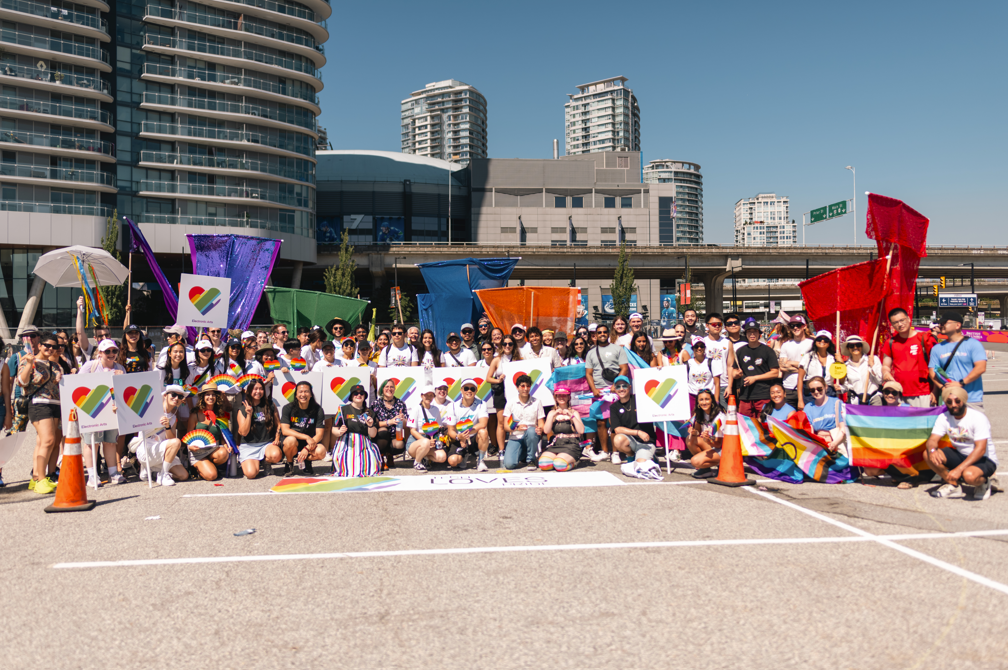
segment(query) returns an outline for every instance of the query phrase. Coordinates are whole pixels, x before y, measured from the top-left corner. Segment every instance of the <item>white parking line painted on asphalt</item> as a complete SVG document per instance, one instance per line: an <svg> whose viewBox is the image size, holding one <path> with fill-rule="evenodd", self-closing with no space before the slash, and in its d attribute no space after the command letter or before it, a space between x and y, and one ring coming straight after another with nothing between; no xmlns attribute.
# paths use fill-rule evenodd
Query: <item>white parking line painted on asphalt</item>
<svg viewBox="0 0 1008 670"><path fill-rule="evenodd" d="M877 536L869 534L837 537L734 539L714 540L685 540L681 541L551 545L502 546L326 553L174 558L60 563L51 566L56 569L106 568L128 567L281 561L370 558L534 552L558 552L604 550L650 549L738 546L850 543L883 542L946 539L972 537L1008 536L1008 529L955 532L951 533L927 533Z"/></svg>
<svg viewBox="0 0 1008 670"><path fill-rule="evenodd" d="M746 487L747 491L788 507L825 522L853 533L862 538L876 542L882 545L960 576L1008 595L1008 585L996 581L912 549L896 544L897 539L901 542L903 538L888 536L878 536L835 519L829 517L791 502L779 498L769 493ZM949 534L950 537L959 534Z"/></svg>

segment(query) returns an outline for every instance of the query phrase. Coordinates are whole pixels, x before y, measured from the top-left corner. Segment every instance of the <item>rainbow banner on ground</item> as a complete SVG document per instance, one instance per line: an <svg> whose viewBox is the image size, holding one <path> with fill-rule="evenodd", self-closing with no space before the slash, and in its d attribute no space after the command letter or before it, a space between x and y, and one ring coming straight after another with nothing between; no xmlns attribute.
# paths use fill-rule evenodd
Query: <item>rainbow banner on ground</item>
<svg viewBox="0 0 1008 670"><path fill-rule="evenodd" d="M917 470L929 469L923 458L924 446L930 435L938 416L944 411L944 407L926 408L900 407L879 407L863 405L847 405L846 410L846 421L850 435L852 460L855 466L878 468L885 468L890 465Z"/></svg>

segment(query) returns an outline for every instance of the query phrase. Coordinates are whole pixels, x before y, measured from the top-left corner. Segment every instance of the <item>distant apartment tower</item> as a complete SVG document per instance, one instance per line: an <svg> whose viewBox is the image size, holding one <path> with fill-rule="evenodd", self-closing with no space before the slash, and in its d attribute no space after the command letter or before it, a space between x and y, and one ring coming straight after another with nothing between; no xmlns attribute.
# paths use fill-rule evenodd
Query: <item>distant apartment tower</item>
<svg viewBox="0 0 1008 670"><path fill-rule="evenodd" d="M703 184L699 164L683 161L662 159L652 161L643 168L643 182L651 184L675 184L675 197L660 196L658 205L659 227L659 245L686 245L703 243Z"/></svg>
<svg viewBox="0 0 1008 670"><path fill-rule="evenodd" d="M789 199L772 193L762 193L752 198L738 200L735 206L734 241L736 246L793 246L797 244L797 225L789 218Z"/></svg>
<svg viewBox="0 0 1008 670"><path fill-rule="evenodd" d="M474 158L487 158L487 105L485 97L475 88L457 80L447 80L428 84L401 102L401 152L467 164Z"/></svg>
<svg viewBox="0 0 1008 670"><path fill-rule="evenodd" d="M640 108L632 90L625 86L627 78L622 76L579 85L577 94L569 94L570 101L565 104L565 146L567 155L573 155L609 151L640 151Z"/></svg>

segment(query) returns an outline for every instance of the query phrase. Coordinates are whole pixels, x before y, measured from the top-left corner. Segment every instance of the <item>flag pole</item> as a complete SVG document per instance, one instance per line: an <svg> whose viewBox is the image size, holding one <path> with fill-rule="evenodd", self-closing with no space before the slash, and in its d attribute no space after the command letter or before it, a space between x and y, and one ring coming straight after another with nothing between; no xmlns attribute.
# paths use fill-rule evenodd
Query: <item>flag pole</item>
<svg viewBox="0 0 1008 670"><path fill-rule="evenodd" d="M867 403L867 390L870 376L871 360L874 354L881 322L883 317L882 312L884 305L885 295L883 295L880 304L880 310L871 342L869 357L869 374L866 374L863 384L862 399L862 404ZM886 293L888 293L889 285L889 273L893 252L892 247L887 257L887 262L885 276Z"/></svg>

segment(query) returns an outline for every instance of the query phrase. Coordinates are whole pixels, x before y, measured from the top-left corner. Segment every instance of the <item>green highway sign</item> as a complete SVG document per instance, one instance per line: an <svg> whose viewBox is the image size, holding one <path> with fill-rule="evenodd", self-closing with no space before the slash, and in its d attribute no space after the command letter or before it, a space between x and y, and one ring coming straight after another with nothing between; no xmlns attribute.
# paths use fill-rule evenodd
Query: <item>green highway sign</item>
<svg viewBox="0 0 1008 670"><path fill-rule="evenodd" d="M812 210L810 213L810 218L809 223L812 224L845 215L847 212L847 201L846 200Z"/></svg>

